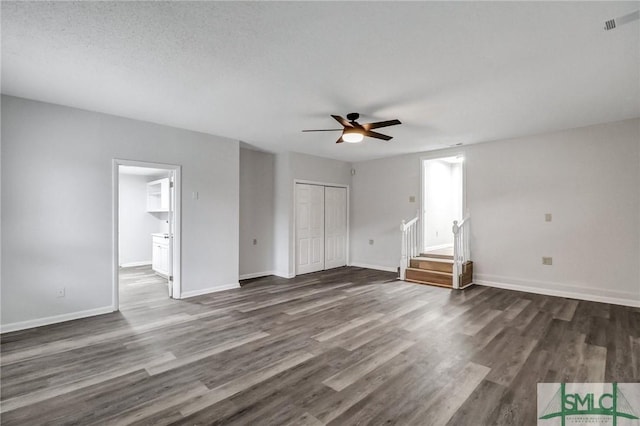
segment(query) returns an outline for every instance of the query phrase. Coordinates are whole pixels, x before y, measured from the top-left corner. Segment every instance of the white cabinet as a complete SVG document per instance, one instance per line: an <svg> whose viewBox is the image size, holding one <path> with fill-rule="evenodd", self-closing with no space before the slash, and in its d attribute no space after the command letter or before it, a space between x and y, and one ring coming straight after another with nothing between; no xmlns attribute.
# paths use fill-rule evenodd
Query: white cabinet
<svg viewBox="0 0 640 426"><path fill-rule="evenodd" d="M168 234L152 234L152 269L157 273L165 276L169 276L169 243L170 239Z"/></svg>
<svg viewBox="0 0 640 426"><path fill-rule="evenodd" d="M169 212L170 192L170 183L169 178L163 178L147 183L147 212Z"/></svg>

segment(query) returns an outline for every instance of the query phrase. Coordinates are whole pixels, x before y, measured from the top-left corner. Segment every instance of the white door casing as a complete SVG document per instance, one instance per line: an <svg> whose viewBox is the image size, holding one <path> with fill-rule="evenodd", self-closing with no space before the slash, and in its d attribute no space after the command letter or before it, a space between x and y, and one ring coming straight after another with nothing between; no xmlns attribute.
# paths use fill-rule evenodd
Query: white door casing
<svg viewBox="0 0 640 426"><path fill-rule="evenodd" d="M112 175L112 215L113 219L112 238L112 303L114 312L119 310L119 209L119 166L126 166L143 167L157 169L164 169L171 172L174 184L171 193L171 221L169 245L171 249L171 255L167 248L163 253L155 251L159 256L152 256L159 259L165 257L165 268L170 269L170 273L173 277L170 295L174 298L181 298L181 225L181 189L181 165L145 162L136 160L112 159L113 170Z"/></svg>
<svg viewBox="0 0 640 426"><path fill-rule="evenodd" d="M347 219L346 215L347 209L347 192L346 188L340 187L325 187L325 269L329 269L344 266L347 264L346 254L347 228Z"/></svg>
<svg viewBox="0 0 640 426"><path fill-rule="evenodd" d="M325 267L324 260L324 187L315 185L296 184L296 273L301 274L324 270Z"/></svg>
<svg viewBox="0 0 640 426"><path fill-rule="evenodd" d="M169 297L173 299L173 270L174 234L175 224L174 220L175 204L175 194L174 190L175 180L175 172L170 170L169 177L168 200L168 217L169 227L168 229L169 241L167 253L167 266L168 276L167 285Z"/></svg>

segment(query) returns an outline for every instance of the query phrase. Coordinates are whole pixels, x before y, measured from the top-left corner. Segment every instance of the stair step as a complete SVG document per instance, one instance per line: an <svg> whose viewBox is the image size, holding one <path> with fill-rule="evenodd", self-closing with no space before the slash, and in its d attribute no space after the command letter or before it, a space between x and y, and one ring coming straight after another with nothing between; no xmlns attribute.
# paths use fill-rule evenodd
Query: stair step
<svg viewBox="0 0 640 426"><path fill-rule="evenodd" d="M415 268L407 268L405 274L405 278L409 280L422 281L430 283L434 283L444 285L451 287L453 281L452 277L453 277L452 273L428 270L421 269Z"/></svg>
<svg viewBox="0 0 640 426"><path fill-rule="evenodd" d="M436 286L446 288L452 288L452 285L450 284L443 284L430 282L426 281L411 279L405 279L405 281L410 282L427 285Z"/></svg>
<svg viewBox="0 0 640 426"><path fill-rule="evenodd" d="M410 259L410 267L418 269L428 270L451 273L453 272L453 260L422 257L419 257Z"/></svg>
<svg viewBox="0 0 640 426"><path fill-rule="evenodd" d="M460 286L463 287L467 285L472 283L473 277L473 262L471 261L467 261L463 266L462 275L461 273L460 280Z"/></svg>
<svg viewBox="0 0 640 426"><path fill-rule="evenodd" d="M453 255L449 255L430 253L422 253L421 252L420 257L427 257L431 258L444 259L453 260Z"/></svg>

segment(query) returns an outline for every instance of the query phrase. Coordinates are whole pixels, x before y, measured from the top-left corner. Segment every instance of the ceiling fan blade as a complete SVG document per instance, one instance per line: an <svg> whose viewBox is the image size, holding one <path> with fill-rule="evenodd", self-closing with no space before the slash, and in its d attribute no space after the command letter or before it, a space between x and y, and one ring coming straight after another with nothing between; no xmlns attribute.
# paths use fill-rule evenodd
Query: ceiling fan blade
<svg viewBox="0 0 640 426"><path fill-rule="evenodd" d="M338 143L342 143L344 142L342 138L342 134L340 137L336 142L338 145Z"/></svg>
<svg viewBox="0 0 640 426"><path fill-rule="evenodd" d="M353 126L349 121L344 118L340 116L335 115L331 115L332 117L346 128L350 127L354 127Z"/></svg>
<svg viewBox="0 0 640 426"><path fill-rule="evenodd" d="M395 119L391 120L378 122L363 124L362 126L365 130L369 130L384 127L396 125L401 124L400 120Z"/></svg>
<svg viewBox="0 0 640 426"><path fill-rule="evenodd" d="M373 138L380 139L388 141L389 140L393 138L390 136L368 130L363 133L365 137L366 136Z"/></svg>
<svg viewBox="0 0 640 426"><path fill-rule="evenodd" d="M311 130L302 130L302 132L316 132L333 131L343 131L343 129L313 129Z"/></svg>

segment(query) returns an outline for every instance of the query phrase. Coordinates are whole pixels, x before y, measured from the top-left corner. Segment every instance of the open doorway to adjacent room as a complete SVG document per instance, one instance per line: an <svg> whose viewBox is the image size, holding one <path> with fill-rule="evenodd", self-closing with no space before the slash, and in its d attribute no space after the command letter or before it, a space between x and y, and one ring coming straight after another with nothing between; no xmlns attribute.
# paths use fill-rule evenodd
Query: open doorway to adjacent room
<svg viewBox="0 0 640 426"><path fill-rule="evenodd" d="M423 242L422 252L437 255L453 255L453 245L454 239L452 228L454 219L459 221L463 218L464 206L464 157L460 155L438 158L424 159L422 165L422 198Z"/></svg>
<svg viewBox="0 0 640 426"><path fill-rule="evenodd" d="M119 160L114 161L114 257L115 261L114 282L114 310L127 306L143 304L170 298L179 298L180 292L179 267L180 252L179 237L179 166L166 165Z"/></svg>

